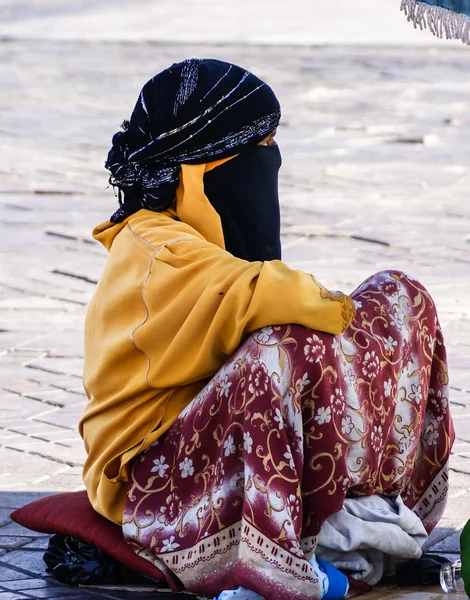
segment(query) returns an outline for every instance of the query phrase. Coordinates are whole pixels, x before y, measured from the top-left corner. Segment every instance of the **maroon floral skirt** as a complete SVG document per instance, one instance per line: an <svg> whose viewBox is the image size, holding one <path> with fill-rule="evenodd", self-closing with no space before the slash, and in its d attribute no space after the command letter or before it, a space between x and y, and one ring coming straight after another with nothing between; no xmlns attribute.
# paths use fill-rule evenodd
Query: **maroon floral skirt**
<svg viewBox="0 0 470 600"><path fill-rule="evenodd" d="M447 463L453 439L445 350L433 300L420 284L398 272L386 271L369 278L352 295L358 309L355 319L343 335L335 336L292 325L266 327L250 336L178 418L167 434L134 461L123 523L124 536L137 552L164 570L173 588L180 584L193 593L215 595L234 586L244 586L268 600L310 600L322 597L321 585L308 558L314 554L320 528L329 515L341 509L345 496L399 495L431 531L443 513L447 489Z"/></svg>

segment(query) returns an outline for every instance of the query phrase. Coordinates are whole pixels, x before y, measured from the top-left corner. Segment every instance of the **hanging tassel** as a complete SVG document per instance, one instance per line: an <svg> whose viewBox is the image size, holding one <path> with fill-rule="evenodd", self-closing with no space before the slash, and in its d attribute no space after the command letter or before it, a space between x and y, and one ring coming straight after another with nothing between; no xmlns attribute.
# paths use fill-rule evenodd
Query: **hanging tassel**
<svg viewBox="0 0 470 600"><path fill-rule="evenodd" d="M412 22L415 28L428 29L436 36L440 38L453 39L460 39L465 45L470 45L470 17L463 13L459 13L439 6L432 5L416 0L402 0L401 9L407 17L408 21Z"/></svg>

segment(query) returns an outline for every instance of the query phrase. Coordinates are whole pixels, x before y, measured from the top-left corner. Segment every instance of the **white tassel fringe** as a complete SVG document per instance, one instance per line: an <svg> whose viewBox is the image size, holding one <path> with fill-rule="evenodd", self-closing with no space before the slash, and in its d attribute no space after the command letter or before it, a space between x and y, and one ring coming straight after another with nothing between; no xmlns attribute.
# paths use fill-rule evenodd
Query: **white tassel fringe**
<svg viewBox="0 0 470 600"><path fill-rule="evenodd" d="M442 7L427 4L418 0L402 0L401 9L407 17L407 20L413 23L415 28L419 28L422 30L428 28L435 35L440 38L453 39L460 39L465 45L470 45L470 17L462 13L458 13Z"/></svg>

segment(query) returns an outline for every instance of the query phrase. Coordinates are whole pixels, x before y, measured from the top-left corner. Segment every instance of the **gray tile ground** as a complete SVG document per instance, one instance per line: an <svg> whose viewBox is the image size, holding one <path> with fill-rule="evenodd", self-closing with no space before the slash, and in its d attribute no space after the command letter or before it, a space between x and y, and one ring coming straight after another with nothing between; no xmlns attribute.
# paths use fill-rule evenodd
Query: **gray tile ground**
<svg viewBox="0 0 470 600"><path fill-rule="evenodd" d="M469 517L470 465L470 214L468 196L470 177L469 118L468 114L470 53L464 48L442 46L438 52L426 48L342 47L177 46L144 44L11 41L0 45L0 576L0 600L23 598L122 598L131 596L109 590L73 590L56 585L45 576L41 559L45 538L9 522L10 510L43 493L80 489L84 453L76 427L85 399L81 385L83 317L104 260L104 252L90 237L90 229L109 215L115 203L101 166L111 137L132 106L141 84L154 72L188 55L209 55L245 64L270 82L282 100L284 115L279 137L285 161L281 176L284 252L290 265L313 272L329 288L350 291L372 272L385 268L403 269L423 281L435 297L448 345L452 392L451 401L456 422L457 438L452 459L451 493L445 518L430 540L430 550L454 557L458 552L458 530Z"/></svg>
<svg viewBox="0 0 470 600"><path fill-rule="evenodd" d="M182 43L296 45L367 44L440 45L427 31L414 30L400 11L400 0L381 0L379 5L366 0L329 0L325 2L306 2L302 0L272 0L268 3L245 0L201 0L194 2L190 0L150 2L146 0L133 0L132 4L124 0L103 0L97 4L94 0L25 0L3 0L0 4L0 38L15 39L138 41L155 41L167 43Z"/></svg>

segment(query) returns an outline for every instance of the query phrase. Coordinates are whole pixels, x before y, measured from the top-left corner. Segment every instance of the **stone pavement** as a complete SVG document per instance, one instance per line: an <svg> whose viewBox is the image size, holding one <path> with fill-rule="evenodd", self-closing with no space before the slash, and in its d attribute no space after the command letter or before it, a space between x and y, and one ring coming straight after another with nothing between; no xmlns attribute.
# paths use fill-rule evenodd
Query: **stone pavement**
<svg viewBox="0 0 470 600"><path fill-rule="evenodd" d="M159 1L139 0L103 0L99 2L92 0L26 0L0 0L0 38L11 39L84 40L177 43L292 45L366 44L371 45L433 45L440 48L443 44L426 31L414 30L400 11L401 0L381 0L374 2L367 0L330 0L324 1L286 0L197 0ZM447 42L447 47L451 44L459 46L462 42Z"/></svg>
<svg viewBox="0 0 470 600"><path fill-rule="evenodd" d="M108 217L116 204L102 165L113 133L128 115L143 83L154 73L174 61L193 55L215 57L243 64L268 80L280 97L284 117L278 134L284 161L281 178L284 254L289 265L312 272L325 286L349 292L371 273L384 268L402 269L424 282L435 298L448 346L452 394L450 399L458 433L451 464L451 491L446 515L430 542L431 550L455 558L458 552L458 531L470 516L470 211L468 197L470 178L470 118L468 113L470 49L439 42L439 48L370 46L197 45L91 41L29 40L12 35L0 48L0 600L27 598L158 598L162 593L103 590L77 590L51 584L45 575L41 557L48 538L23 529L9 521L11 509L45 493L82 489L81 475L84 453L76 428L85 400L81 383L83 318L106 253L90 238L91 228ZM438 592L409 590L409 600L432 600ZM403 597L383 586L367 598Z"/></svg>

